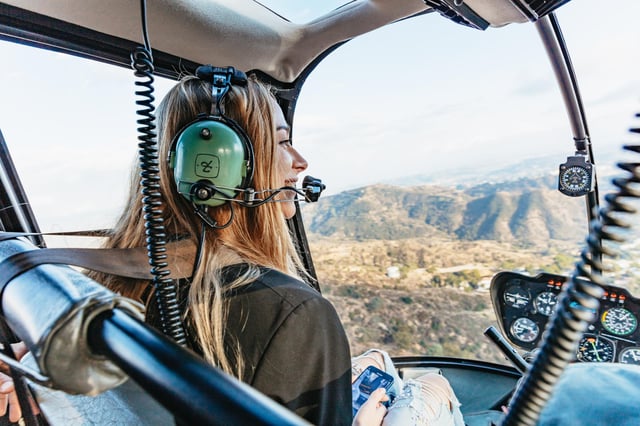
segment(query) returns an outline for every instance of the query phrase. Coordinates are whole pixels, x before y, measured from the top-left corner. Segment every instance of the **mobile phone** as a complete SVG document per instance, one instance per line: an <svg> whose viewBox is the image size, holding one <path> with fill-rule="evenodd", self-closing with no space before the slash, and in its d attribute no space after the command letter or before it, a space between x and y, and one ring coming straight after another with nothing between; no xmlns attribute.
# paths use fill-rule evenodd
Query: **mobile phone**
<svg viewBox="0 0 640 426"><path fill-rule="evenodd" d="M393 377L387 373L373 366L368 366L358 377L352 384L352 402L353 414L354 418L360 408L368 399L371 393L380 387L384 387L388 392L393 384Z"/></svg>

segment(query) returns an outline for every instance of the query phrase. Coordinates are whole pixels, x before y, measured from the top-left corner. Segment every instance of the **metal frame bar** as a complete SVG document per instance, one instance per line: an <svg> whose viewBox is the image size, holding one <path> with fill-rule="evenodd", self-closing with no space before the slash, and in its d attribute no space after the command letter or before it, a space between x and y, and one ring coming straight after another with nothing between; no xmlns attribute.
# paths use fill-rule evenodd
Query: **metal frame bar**
<svg viewBox="0 0 640 426"><path fill-rule="evenodd" d="M574 68L555 13L551 13L534 22L546 50L564 101L575 143L585 143L585 148L590 162L595 165L595 161L586 118ZM598 184L596 179L593 191L587 194L585 198L589 224L598 217L599 205L599 191ZM591 271L596 274L603 271Z"/></svg>

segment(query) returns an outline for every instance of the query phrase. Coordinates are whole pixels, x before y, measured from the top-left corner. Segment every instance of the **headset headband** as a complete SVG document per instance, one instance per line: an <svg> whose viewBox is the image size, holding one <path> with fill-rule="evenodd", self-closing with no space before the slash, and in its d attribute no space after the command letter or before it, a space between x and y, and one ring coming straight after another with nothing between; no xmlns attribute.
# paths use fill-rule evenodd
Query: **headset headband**
<svg viewBox="0 0 640 426"><path fill-rule="evenodd" d="M221 101L228 91L231 85L247 86L247 78L244 72L237 70L233 67L215 67L211 65L202 65L196 69L196 76L200 79L212 83L212 101L211 116L223 116L223 112L221 108Z"/></svg>

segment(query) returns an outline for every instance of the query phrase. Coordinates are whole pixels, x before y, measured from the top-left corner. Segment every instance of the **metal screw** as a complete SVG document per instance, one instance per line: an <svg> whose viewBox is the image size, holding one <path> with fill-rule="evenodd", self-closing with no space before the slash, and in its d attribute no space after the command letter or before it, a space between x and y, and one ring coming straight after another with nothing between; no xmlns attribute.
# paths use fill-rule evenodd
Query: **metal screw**
<svg viewBox="0 0 640 426"><path fill-rule="evenodd" d="M201 188L196 191L196 197L201 200L206 200L210 198L210 192L208 189L204 188Z"/></svg>

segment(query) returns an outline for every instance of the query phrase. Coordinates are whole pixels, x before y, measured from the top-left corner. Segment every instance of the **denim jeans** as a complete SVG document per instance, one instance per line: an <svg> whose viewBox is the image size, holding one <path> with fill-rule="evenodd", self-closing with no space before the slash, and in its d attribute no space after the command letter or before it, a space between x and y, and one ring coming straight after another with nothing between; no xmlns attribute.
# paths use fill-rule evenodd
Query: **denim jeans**
<svg viewBox="0 0 640 426"><path fill-rule="evenodd" d="M464 426L463 418L459 408L460 404L452 389L445 378L441 376L434 380L421 380L421 378L411 379L404 381L400 378L394 365L387 352L377 349L372 349L354 359L367 356L374 352L378 352L384 357L384 370L394 378L394 383L388 394L392 401L383 422L383 426L408 426L417 425L440 426Z"/></svg>
<svg viewBox="0 0 640 426"><path fill-rule="evenodd" d="M589 426L594 425L636 426L640 424L640 366L616 363L576 363L568 366L556 384L551 397L540 414L538 425L545 426Z"/></svg>

